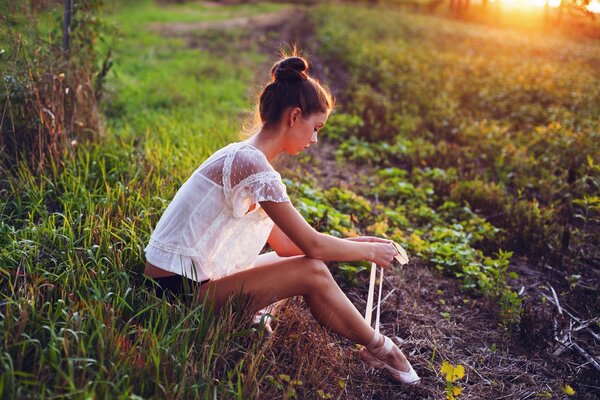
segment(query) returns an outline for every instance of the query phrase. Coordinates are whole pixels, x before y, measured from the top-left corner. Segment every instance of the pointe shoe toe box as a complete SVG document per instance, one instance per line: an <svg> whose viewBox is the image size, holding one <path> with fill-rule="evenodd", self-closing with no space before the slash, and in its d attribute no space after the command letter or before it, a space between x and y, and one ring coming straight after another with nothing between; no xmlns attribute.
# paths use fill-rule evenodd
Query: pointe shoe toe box
<svg viewBox="0 0 600 400"><path fill-rule="evenodd" d="M378 369L385 369L391 376L394 381L404 384L416 384L420 382L420 378L409 363L409 368L407 372L396 369L384 361L383 358L392 351L394 345L390 338L384 336L384 344L378 347L373 347L371 344L371 349L366 348L361 351L361 358L371 366Z"/></svg>
<svg viewBox="0 0 600 400"><path fill-rule="evenodd" d="M360 355L363 360L364 361L370 366L377 369L381 369L385 367L385 364L378 359L374 356L365 348L360 351Z"/></svg>
<svg viewBox="0 0 600 400"><path fill-rule="evenodd" d="M409 366L409 371L405 372L398 370L386 364L385 368L390 374L394 380L400 383L404 384L415 385L419 383L421 379L414 370L412 366Z"/></svg>

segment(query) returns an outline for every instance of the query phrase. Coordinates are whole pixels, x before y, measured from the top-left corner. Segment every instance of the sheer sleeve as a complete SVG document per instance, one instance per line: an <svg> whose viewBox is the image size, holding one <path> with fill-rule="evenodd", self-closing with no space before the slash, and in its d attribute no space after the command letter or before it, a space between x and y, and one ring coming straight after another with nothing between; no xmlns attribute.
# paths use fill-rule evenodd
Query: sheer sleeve
<svg viewBox="0 0 600 400"><path fill-rule="evenodd" d="M286 188L282 181L279 173L273 169L264 156L256 150L251 151L238 151L230 163L226 163L226 167L223 174L225 191L229 192L226 197L232 207L233 215L238 218L244 217L249 211L249 209L254 203L258 209L260 201L287 202L290 200L286 192Z"/></svg>

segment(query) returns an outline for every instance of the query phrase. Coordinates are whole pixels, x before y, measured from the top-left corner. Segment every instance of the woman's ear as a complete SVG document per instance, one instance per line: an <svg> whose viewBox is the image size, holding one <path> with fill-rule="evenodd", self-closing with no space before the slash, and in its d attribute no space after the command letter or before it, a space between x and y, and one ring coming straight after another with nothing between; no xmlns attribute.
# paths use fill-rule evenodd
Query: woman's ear
<svg viewBox="0 0 600 400"><path fill-rule="evenodd" d="M293 127L297 120L297 119L301 117L301 109L298 107L293 107L295 108L291 108L289 112L289 119L288 123L290 127Z"/></svg>

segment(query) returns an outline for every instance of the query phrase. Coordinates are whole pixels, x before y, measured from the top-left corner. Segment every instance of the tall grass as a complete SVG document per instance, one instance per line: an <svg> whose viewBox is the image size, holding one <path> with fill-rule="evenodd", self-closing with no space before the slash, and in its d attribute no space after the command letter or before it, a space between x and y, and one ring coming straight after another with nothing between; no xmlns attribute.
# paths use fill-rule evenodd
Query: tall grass
<svg viewBox="0 0 600 400"><path fill-rule="evenodd" d="M91 142L67 147L60 157L47 157L45 173L34 173L24 161L0 168L0 328L2 344L0 368L0 397L8 398L97 396L103 398L138 396L156 398L256 398L264 372L257 367L264 351L261 334L251 327L247 310L249 299L236 295L218 316L212 313L210 304L199 304L190 298L165 300L146 289L142 275L145 244L160 215L182 182L215 149L238 138L240 119L252 106L247 92L254 70L215 58L205 52L186 48L181 40L163 38L149 26L155 16L166 17L152 1L129 2L103 18L119 30L122 38L114 47L114 66L107 78L103 107L108 118L104 135ZM196 14L215 19L248 12L248 7L229 8L226 16L204 9ZM186 10L173 8L172 20L188 14ZM98 52L106 52L112 43L98 43ZM259 56L248 51L247 60L262 60Z"/></svg>
<svg viewBox="0 0 600 400"><path fill-rule="evenodd" d="M100 117L97 103L102 93L103 81L110 67L110 51L103 54L97 54L94 43L104 38L107 29L97 18L104 0L74 2L70 37L71 47L68 52L61 47L62 37L61 21L62 11L58 5L32 1L16 2L3 2L0 7L4 27L0 35L5 41L6 47L0 57L0 72L2 77L0 135L1 160L5 165L23 159L39 172L44 169L50 160L59 160L67 147L88 139L94 139L99 135Z"/></svg>

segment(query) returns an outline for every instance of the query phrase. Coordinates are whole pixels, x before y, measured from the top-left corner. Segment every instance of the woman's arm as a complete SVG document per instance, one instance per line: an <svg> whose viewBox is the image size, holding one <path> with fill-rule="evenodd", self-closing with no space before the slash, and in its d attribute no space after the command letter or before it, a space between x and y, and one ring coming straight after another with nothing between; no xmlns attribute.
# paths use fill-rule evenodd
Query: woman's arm
<svg viewBox="0 0 600 400"><path fill-rule="evenodd" d="M390 240L372 236L356 236L358 237L353 237L343 238L346 240L360 242L371 242L388 243L392 243L392 241Z"/></svg>
<svg viewBox="0 0 600 400"><path fill-rule="evenodd" d="M265 211L279 228L303 253L309 257L326 261L344 261L369 260L385 267L391 263L396 252L395 248L392 243L374 242L362 242L342 239L318 232L307 223L302 216L289 201L280 203L266 201L260 203Z"/></svg>
<svg viewBox="0 0 600 400"><path fill-rule="evenodd" d="M304 252L276 225L274 225L267 241L276 254L282 257L289 257L299 255L304 255Z"/></svg>
<svg viewBox="0 0 600 400"><path fill-rule="evenodd" d="M276 225L274 225L267 241L276 254L282 257L288 257L300 255L305 255L303 251ZM345 240L359 242L370 242L391 243L391 241L389 240L372 236L359 236L355 237L344 238Z"/></svg>

